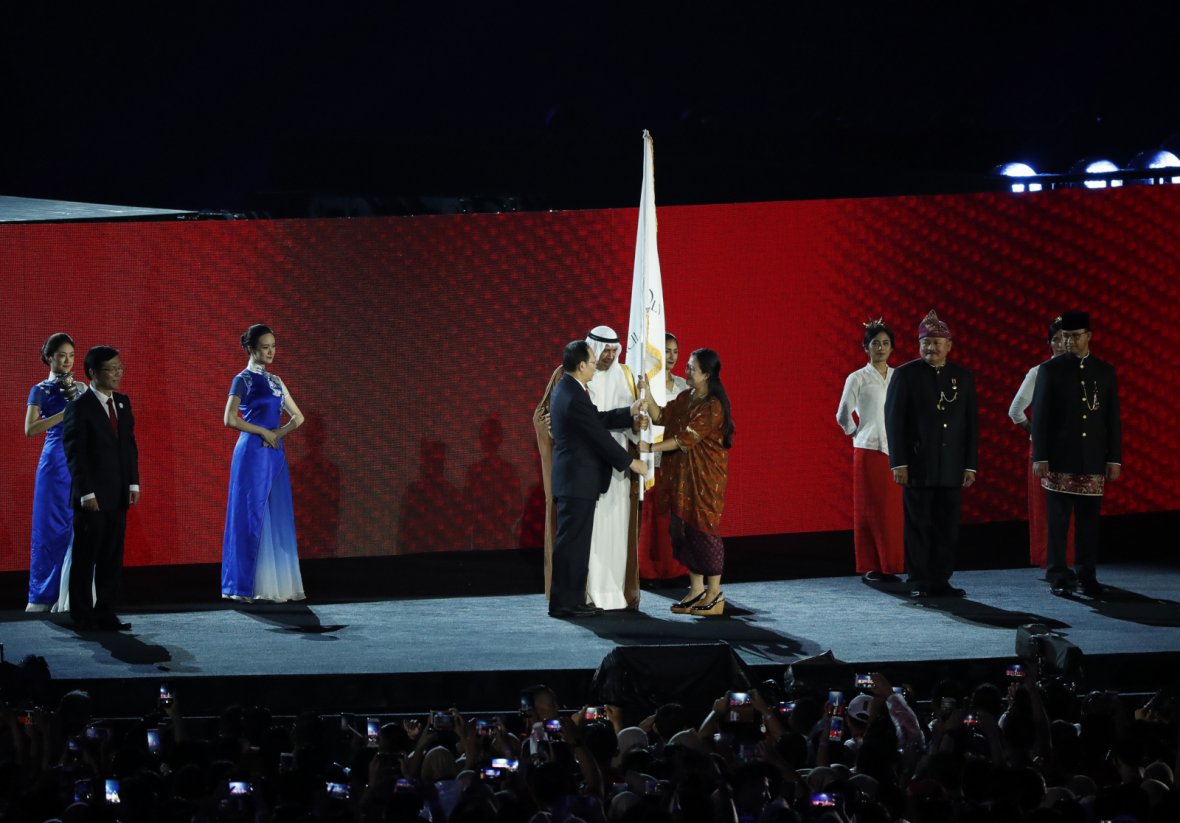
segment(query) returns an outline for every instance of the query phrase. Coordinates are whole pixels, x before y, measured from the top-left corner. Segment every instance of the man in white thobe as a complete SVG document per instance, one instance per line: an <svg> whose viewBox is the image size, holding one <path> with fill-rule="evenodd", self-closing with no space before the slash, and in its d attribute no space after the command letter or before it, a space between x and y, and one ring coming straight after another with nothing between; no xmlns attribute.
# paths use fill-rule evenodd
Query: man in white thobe
<svg viewBox="0 0 1180 823"><path fill-rule="evenodd" d="M587 599L603 610L638 608L640 594L637 551L637 488L629 472L612 470L610 487L598 500L594 515L587 592ZM629 369L617 361L621 348L617 334L610 327L598 326L586 338L596 360L598 370L586 387L598 411L607 411L630 405L636 400L635 382ZM616 430L609 432L624 448L637 441L638 421L631 431Z"/></svg>

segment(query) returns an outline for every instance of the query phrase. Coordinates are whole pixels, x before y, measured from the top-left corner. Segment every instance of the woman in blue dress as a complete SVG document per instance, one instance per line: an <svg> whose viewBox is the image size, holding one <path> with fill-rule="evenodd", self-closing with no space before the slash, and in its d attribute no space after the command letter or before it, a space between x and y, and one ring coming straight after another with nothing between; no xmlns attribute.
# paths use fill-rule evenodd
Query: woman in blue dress
<svg viewBox="0 0 1180 823"><path fill-rule="evenodd" d="M67 566L73 534L73 511L69 499L71 480L62 443L62 421L66 405L85 390L85 385L73 379L72 370L76 350L71 337L63 332L49 337L41 351L41 359L51 370L48 378L32 388L28 400L24 430L27 436L46 434L36 473L32 518L29 590L26 612L62 611L68 609L68 587L61 586L63 566Z"/></svg>
<svg viewBox="0 0 1180 823"><path fill-rule="evenodd" d="M251 358L246 368L234 378L224 414L224 425L240 432L232 458L222 564L222 597L235 600L283 602L305 598L298 560L291 486L282 440L303 423L304 418L283 382L266 369L274 360L276 348L275 336L270 328L260 324L249 327L239 341ZM280 425L283 410L290 416L285 425Z"/></svg>

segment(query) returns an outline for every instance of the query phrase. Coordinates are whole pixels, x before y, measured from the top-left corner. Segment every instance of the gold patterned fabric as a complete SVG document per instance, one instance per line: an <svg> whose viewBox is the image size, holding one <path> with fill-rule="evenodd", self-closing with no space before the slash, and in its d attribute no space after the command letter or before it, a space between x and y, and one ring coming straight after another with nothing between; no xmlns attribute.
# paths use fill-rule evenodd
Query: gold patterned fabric
<svg viewBox="0 0 1180 823"><path fill-rule="evenodd" d="M664 440L675 438L679 444L679 449L663 453L661 464L662 481L657 488L674 515L699 531L711 535L719 535L720 525L728 476L728 450L722 446L724 411L719 400L710 395L701 400L694 400L691 389L687 389L671 401L664 409L662 420L665 426Z"/></svg>

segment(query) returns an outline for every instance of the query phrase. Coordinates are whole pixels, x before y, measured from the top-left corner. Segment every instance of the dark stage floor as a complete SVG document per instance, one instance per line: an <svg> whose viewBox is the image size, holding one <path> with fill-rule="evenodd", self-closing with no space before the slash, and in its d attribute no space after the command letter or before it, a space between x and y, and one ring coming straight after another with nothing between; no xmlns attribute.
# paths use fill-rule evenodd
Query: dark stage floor
<svg viewBox="0 0 1180 823"><path fill-rule="evenodd" d="M681 590L645 592L639 612L619 612L580 622L550 619L540 594L411 598L379 601L236 607L218 604L126 610L134 632L77 636L59 616L27 616L19 612L0 613L0 639L10 662L29 654L43 655L60 687L83 685L100 695L109 713L139 714L151 703L157 681L168 679L188 700L189 711L213 711L231 699L260 698L276 709L347 703L353 709L429 708L444 703L491 709L511 705L519 688L540 681L561 684L564 703L579 703L593 670L615 646L727 643L758 676L780 676L788 664L829 650L852 669L882 668L913 680L928 680L955 669L961 676L982 679L1012 656L1016 626L1040 621L1062 632L1086 653L1088 686L1148 691L1180 670L1180 603L1172 599L1180 588L1180 569L1150 565L1103 565L1102 577L1115 591L1103 602L1051 597L1038 569L959 571L954 581L968 590L968 598L913 601L899 587L872 589L854 576L727 583L728 611L725 617L700 619L671 614L668 607Z"/></svg>

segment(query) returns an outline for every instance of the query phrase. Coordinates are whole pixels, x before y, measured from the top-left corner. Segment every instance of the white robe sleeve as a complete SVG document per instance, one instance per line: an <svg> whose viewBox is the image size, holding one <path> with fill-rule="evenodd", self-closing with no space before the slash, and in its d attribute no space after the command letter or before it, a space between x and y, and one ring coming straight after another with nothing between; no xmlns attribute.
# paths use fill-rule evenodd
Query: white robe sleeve
<svg viewBox="0 0 1180 823"><path fill-rule="evenodd" d="M1026 410L1031 406L1033 398L1039 365L1029 370L1021 384L1010 406L1008 415L1012 422L1018 425L1027 422Z"/></svg>
<svg viewBox="0 0 1180 823"><path fill-rule="evenodd" d="M853 410L857 407L859 383L857 371L847 376L836 414L836 421L846 435L852 436L856 431L857 424L852 415Z"/></svg>

